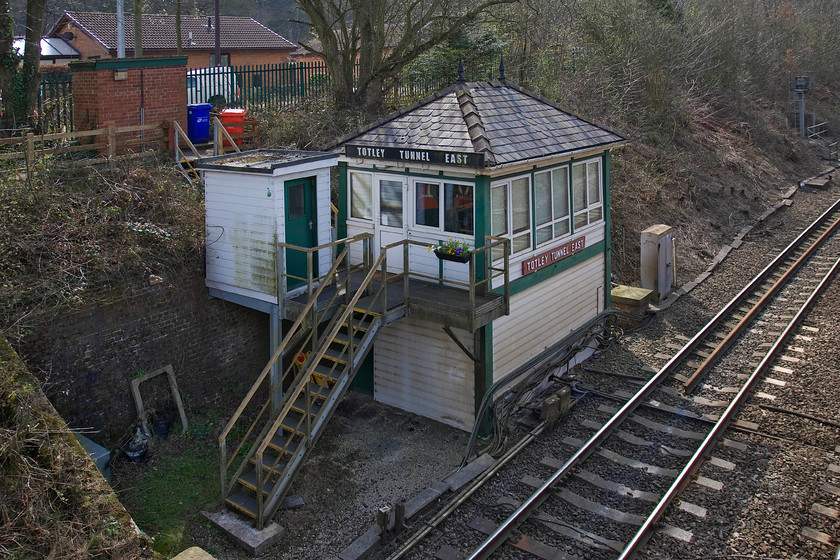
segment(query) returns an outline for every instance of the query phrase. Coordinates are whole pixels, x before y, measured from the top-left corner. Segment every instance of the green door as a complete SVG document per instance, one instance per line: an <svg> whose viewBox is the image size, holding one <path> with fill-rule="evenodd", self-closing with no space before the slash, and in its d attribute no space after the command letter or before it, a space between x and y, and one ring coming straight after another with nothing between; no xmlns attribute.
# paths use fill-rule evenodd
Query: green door
<svg viewBox="0 0 840 560"><path fill-rule="evenodd" d="M303 247L315 247L317 240L317 228L315 206L315 182L313 177L285 181L285 239L287 244ZM287 289L291 289L304 283L307 276L307 252L293 249L286 249L286 273L297 278L288 277L287 282ZM318 275L317 255L313 253L313 277Z"/></svg>

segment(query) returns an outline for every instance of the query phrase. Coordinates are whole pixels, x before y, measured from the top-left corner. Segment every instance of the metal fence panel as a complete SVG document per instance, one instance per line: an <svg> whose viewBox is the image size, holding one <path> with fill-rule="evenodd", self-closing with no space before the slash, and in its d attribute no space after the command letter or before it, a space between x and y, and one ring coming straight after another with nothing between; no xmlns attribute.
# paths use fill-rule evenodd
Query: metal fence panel
<svg viewBox="0 0 840 560"><path fill-rule="evenodd" d="M72 73L47 72L42 74L37 103L37 126L40 133L51 133L72 131L73 123Z"/></svg>

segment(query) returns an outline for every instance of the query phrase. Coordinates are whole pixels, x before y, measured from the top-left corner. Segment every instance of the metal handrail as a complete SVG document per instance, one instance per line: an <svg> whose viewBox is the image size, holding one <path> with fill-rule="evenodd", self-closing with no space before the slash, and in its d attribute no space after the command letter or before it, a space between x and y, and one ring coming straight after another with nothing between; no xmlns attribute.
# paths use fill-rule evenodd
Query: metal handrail
<svg viewBox="0 0 840 560"><path fill-rule="evenodd" d="M489 243L475 249L469 255L469 278L467 282L442 278L418 272L411 271L409 266L408 249L410 245L428 247L427 244L412 240L403 240L384 247L383 251L400 246L404 246L404 255L403 260L404 266L403 275L405 296L408 296L408 282L409 278L432 281L466 289L468 291L470 314L470 330L474 331L477 325L476 306L476 295L493 292L492 282L497 278L504 277L502 293L505 315L509 314L510 299L509 280L509 271L510 241L504 238L485 236ZM499 247L503 249L502 265L498 267L493 267L492 250ZM485 270L484 279L476 280L477 257L484 257Z"/></svg>
<svg viewBox="0 0 840 560"><path fill-rule="evenodd" d="M270 395L242 437L229 459L226 452L227 438L230 433L278 360L284 353L300 331L305 319L312 317L311 323L317 324L323 318L337 297L347 294L348 290L337 290L320 318L317 314L316 304L320 296L329 283L321 281L305 308L299 315L258 377L228 422L219 435L221 484L223 497L229 491L233 484L228 485L227 471L236 456L243 448L260 420L273 402L274 394ZM350 246L354 242L363 241L371 236L364 234L326 244L320 248L341 244L345 246L330 270L325 276L336 277L343 262L347 262L347 267L344 280L349 287L350 278L349 261ZM314 336L311 328L302 344L303 348ZM230 479L235 480L244 468L244 463ZM285 379L294 365L290 364L282 374Z"/></svg>
<svg viewBox="0 0 840 560"><path fill-rule="evenodd" d="M189 161L189 156L181 149L180 142L182 136L188 147L196 160L201 157L196 147L189 138L177 121L174 121L174 149L176 161L182 173L189 178L182 162Z"/></svg>
<svg viewBox="0 0 840 560"><path fill-rule="evenodd" d="M291 274L284 270L280 272L280 278L287 278L304 282L307 287L306 292L311 300L314 287L326 279L331 279L333 275L329 272L319 276L313 276L313 259L315 254L323 250L336 248L342 245L360 242L373 238L373 233L361 233L353 236L334 241L313 247L304 247L281 242L277 242L277 246L284 251L282 261L285 262L285 251L292 250L305 253L307 258L307 277L302 277ZM282 293L285 293L285 287L283 287Z"/></svg>
<svg viewBox="0 0 840 560"><path fill-rule="evenodd" d="M381 310L382 322L386 314L396 312L408 305L409 276L468 288L470 296L472 326L476 321L475 303L477 290L488 291L494 278L505 275L505 306L510 305L507 284L508 239L495 239L485 247L477 248L470 256L470 283L446 280L410 271L409 249L411 245L427 246L416 241L402 240L384 247L375 262L371 263L366 250L361 268L367 271L360 285L351 289L351 268L349 254L352 243L361 242L367 243L373 234L360 234L355 236L310 248L278 243L280 249L301 251L307 254L307 278L299 278L307 283L308 302L228 423L219 435L221 484L223 499L231 490L251 459L256 463L257 526L261 526L265 514L276 507L282 484L286 483L326 418L327 410L311 415L312 395L309 383L323 373L315 370L343 325L348 327L348 341L327 373L332 378L340 378L334 372L345 364L352 368L357 360L356 350L367 343L371 330L357 342L356 338L362 323ZM280 357L295 339L295 348L311 349L293 380L294 363L287 365L274 389L283 391L283 398L275 405L275 394L270 394L228 459L227 452L227 439ZM285 426L304 436L304 445L286 465L270 490L265 488L264 457L268 445L299 398L303 399L306 412L295 426ZM388 250L401 249L403 253L403 272L394 276L404 282L390 284L394 287L403 286L402 302L389 309L387 305L389 288L387 264ZM313 275L313 260L318 251L344 245L329 272L320 276ZM343 262L346 266L342 283L337 285L331 300L318 312L316 303L327 286L338 277ZM317 326L325 322L339 297L344 297L346 305L342 312L335 314L330 325L319 336ZM500 246L504 247L504 268L493 268L489 252ZM228 477L228 471L249 440L255 443L247 453L235 473ZM486 275L480 282L475 279L476 259L479 255L485 257ZM283 294L283 278L298 278L280 269L278 296ZM271 422L256 430L269 408L273 410ZM370 297L371 304L364 310L358 306L362 297ZM371 295L368 289L376 279L380 273L378 290ZM333 396L338 384L330 390L330 399L339 398ZM283 446L290 450L292 437ZM278 467L279 455L272 468ZM299 333L305 334L301 343ZM268 490L267 505L264 494ZM364 317L355 317L362 312Z"/></svg>
<svg viewBox="0 0 840 560"><path fill-rule="evenodd" d="M276 493L291 465L287 465L284 475L278 478L270 493L271 497L268 507L263 506L263 456L273 436L279 429L283 421L289 413L299 395L308 391L308 385L316 367L324 356L330 344L321 344L306 360L306 367L301 369L292 385L286 392L275 419L263 434L260 444L254 449L253 456L256 462L257 502L257 525L261 526L265 511L272 508L277 498ZM343 325L356 310L358 302L365 294L367 288L373 281L380 266L384 275L386 268L386 257L387 253L384 249L365 277L360 286L346 306L342 314L333 319L332 326L324 336L324 340L333 340ZM383 305L387 298L387 283L383 278L380 287ZM347 347L352 352L354 330L350 328L348 335L349 339ZM307 426L303 432L307 441L312 437L311 426L307 420ZM309 416L308 411L294 429L300 430L300 423ZM372 300L377 302L379 294ZM369 315L371 310L363 310Z"/></svg>
<svg viewBox="0 0 840 560"><path fill-rule="evenodd" d="M224 139L219 137L223 135L233 148L236 153L240 153L241 151L238 145L219 119L220 118L213 116L214 126L214 156L217 156L221 154L225 154L225 148Z"/></svg>

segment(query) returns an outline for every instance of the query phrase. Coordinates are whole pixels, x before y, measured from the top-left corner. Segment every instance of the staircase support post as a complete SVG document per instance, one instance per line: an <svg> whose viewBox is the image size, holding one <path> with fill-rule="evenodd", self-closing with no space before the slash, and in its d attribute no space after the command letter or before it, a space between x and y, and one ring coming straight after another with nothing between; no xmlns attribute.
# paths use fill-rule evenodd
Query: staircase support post
<svg viewBox="0 0 840 560"><path fill-rule="evenodd" d="M282 354L272 366L270 373L270 389L273 395L272 404L272 415L279 408L282 401L282 396L283 357ZM282 318L280 313L279 306L273 306L270 315L270 355L273 355L280 346L283 339L282 326Z"/></svg>

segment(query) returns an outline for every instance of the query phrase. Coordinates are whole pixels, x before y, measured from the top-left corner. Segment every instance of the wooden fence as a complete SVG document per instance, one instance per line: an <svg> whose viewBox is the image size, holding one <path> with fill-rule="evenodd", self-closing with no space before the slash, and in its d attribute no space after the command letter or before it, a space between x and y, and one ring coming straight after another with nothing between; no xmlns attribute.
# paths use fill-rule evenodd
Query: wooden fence
<svg viewBox="0 0 840 560"><path fill-rule="evenodd" d="M142 156L147 156L168 151L170 124L165 122L151 125L118 127L113 125L106 128L84 131L43 134L29 133L25 136L6 138L0 138L0 161L15 160L24 160L27 169L31 169L35 163L36 157L50 155L69 162L82 160L89 164L108 162L114 168L118 160Z"/></svg>

